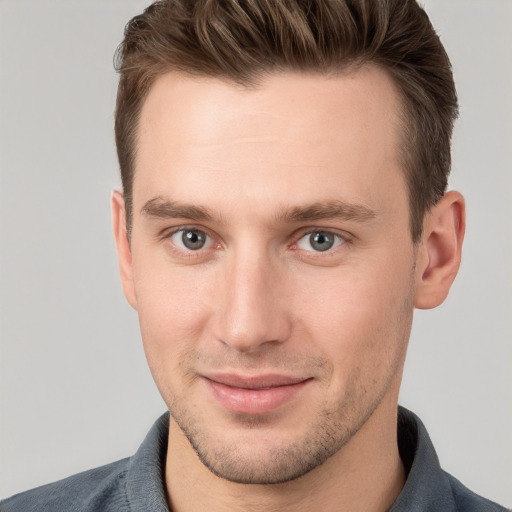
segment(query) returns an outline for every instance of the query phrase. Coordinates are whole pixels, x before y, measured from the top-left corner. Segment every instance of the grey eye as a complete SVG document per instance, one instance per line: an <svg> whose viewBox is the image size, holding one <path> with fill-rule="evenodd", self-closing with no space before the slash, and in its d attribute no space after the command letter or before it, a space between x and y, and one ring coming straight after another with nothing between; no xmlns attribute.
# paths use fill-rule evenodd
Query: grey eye
<svg viewBox="0 0 512 512"><path fill-rule="evenodd" d="M193 229L183 229L177 231L171 235L171 239L174 244L182 249L192 251L196 251L208 247L212 241L209 236L205 233L201 231Z"/></svg>
<svg viewBox="0 0 512 512"><path fill-rule="evenodd" d="M316 231L304 235L297 243L298 247L303 250L319 252L325 252L339 245L344 242L342 237L333 233L325 231Z"/></svg>
<svg viewBox="0 0 512 512"><path fill-rule="evenodd" d="M332 248L334 244L334 238L331 234L318 232L320 233L312 233L310 236L310 244L312 248L318 251L324 251L328 250Z"/></svg>

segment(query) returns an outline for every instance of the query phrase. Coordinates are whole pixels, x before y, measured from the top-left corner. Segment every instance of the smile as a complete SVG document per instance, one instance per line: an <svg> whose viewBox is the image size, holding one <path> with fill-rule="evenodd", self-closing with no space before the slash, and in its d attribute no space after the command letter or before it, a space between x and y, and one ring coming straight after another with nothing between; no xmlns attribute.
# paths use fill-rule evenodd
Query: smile
<svg viewBox="0 0 512 512"><path fill-rule="evenodd" d="M234 413L257 415L268 413L291 401L312 379L296 378L280 375L269 375L253 377L243 377L231 374L222 374L220 375L210 375L206 378L206 382L214 397L222 406Z"/></svg>

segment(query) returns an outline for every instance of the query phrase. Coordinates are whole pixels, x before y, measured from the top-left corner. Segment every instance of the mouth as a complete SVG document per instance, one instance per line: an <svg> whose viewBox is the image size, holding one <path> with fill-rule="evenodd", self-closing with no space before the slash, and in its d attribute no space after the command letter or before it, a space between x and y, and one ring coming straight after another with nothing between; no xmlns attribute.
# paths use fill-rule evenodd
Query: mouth
<svg viewBox="0 0 512 512"><path fill-rule="evenodd" d="M299 378L276 374L253 376L242 376L234 374L212 374L205 377L206 382L215 399L225 408L232 412L241 414L258 415L265 414L273 411L289 402L311 382L312 378Z"/></svg>

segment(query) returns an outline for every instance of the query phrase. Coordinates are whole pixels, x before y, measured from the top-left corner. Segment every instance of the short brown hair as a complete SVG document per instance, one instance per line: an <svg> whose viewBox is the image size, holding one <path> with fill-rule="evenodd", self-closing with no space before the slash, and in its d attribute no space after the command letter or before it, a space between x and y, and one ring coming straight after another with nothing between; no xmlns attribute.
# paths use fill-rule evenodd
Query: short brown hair
<svg viewBox="0 0 512 512"><path fill-rule="evenodd" d="M376 64L385 69L393 79L402 97L403 128L401 154L409 194L411 235L414 242L420 240L424 215L445 192L451 164L450 146L453 124L457 114L457 98L449 59L424 10L413 0L158 0L125 26L124 39L116 51L116 68L120 73L115 121L116 142L126 205L127 223L131 226L132 187L135 168L137 128L142 105L156 77L171 70L193 75L223 78L247 86L255 85L269 73L290 70L326 73L341 70L351 65Z"/></svg>

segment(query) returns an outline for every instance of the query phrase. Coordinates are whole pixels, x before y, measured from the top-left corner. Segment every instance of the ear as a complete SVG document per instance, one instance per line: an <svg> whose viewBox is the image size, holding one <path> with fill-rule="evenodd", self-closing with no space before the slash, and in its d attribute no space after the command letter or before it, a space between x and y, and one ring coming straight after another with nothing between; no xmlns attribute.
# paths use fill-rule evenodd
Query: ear
<svg viewBox="0 0 512 512"><path fill-rule="evenodd" d="M121 192L116 190L112 192L111 202L112 218L114 234L117 248L119 268L124 294L130 305L137 310L136 298L134 286L131 249L127 234L125 204L123 196Z"/></svg>
<svg viewBox="0 0 512 512"><path fill-rule="evenodd" d="M414 302L415 308L428 309L436 307L444 301L454 280L460 266L462 245L465 231L465 204L463 196L459 192L452 191L445 194L431 212L426 215L424 222L422 239L418 247L416 266L416 288Z"/></svg>

